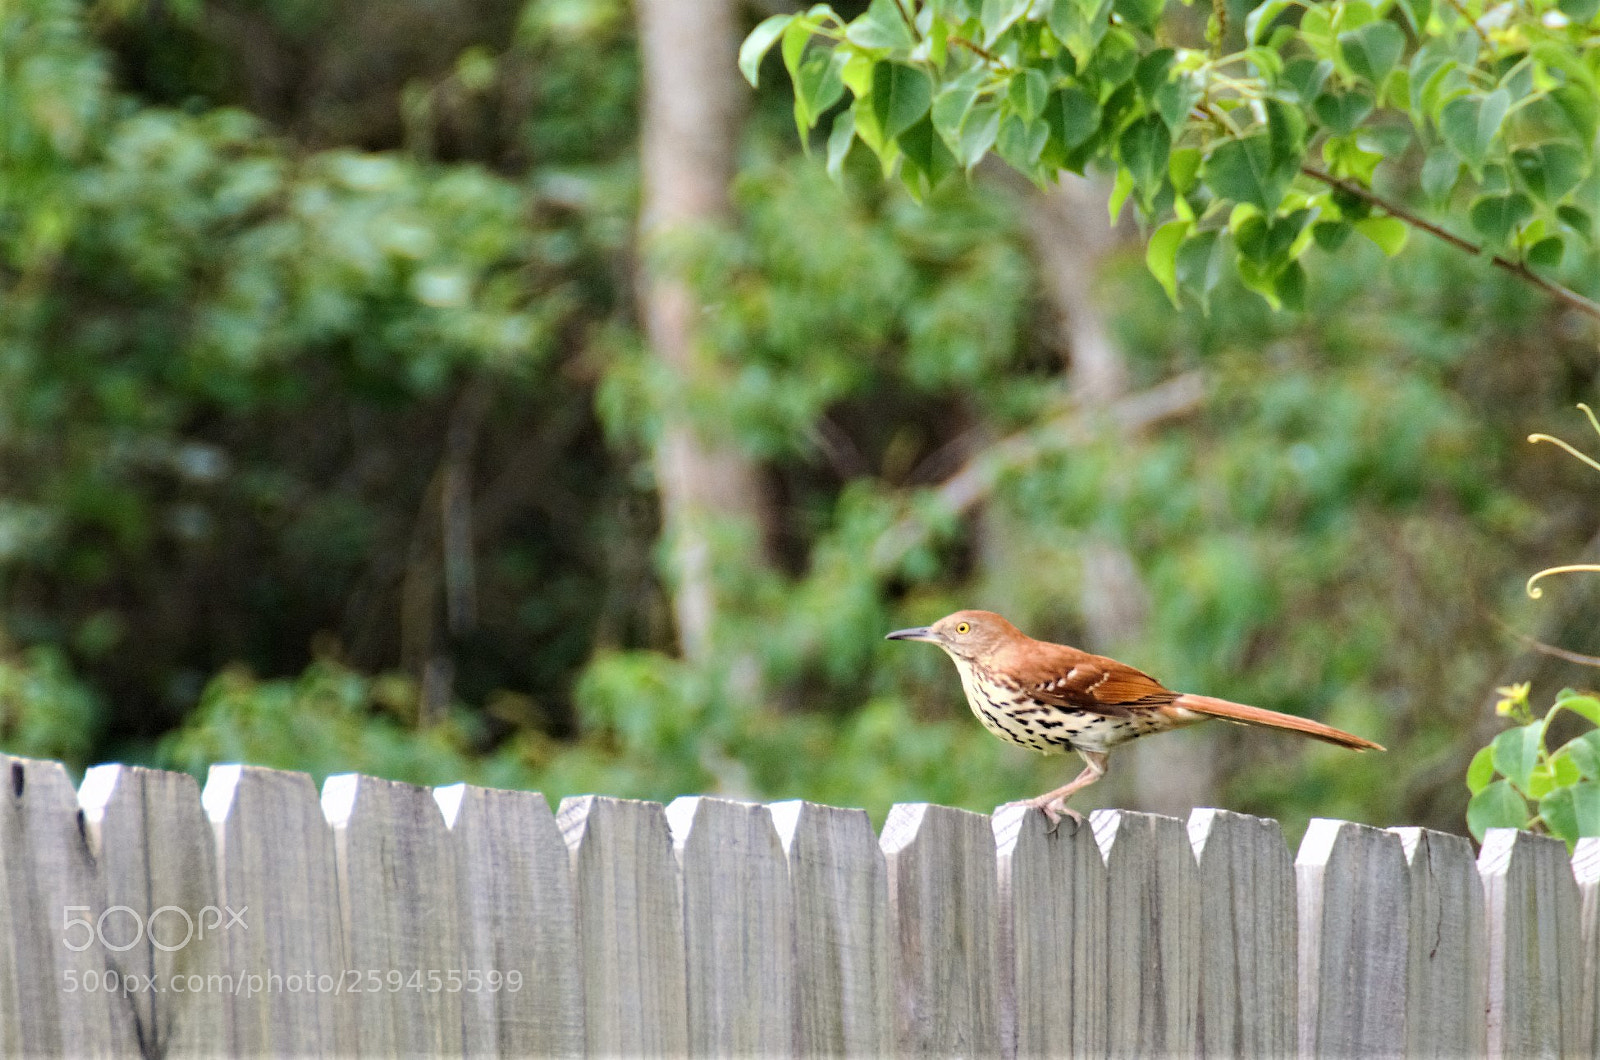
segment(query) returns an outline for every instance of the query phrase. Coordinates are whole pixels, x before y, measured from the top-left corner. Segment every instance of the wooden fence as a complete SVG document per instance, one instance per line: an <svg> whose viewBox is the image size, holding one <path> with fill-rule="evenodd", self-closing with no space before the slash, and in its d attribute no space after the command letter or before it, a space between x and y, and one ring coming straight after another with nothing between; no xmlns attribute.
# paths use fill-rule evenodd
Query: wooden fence
<svg viewBox="0 0 1600 1060"><path fill-rule="evenodd" d="M1561 843L1510 830L1492 834L1477 859L1461 836L1316 820L1293 858L1275 821L1200 809L1187 820L1102 810L1084 828L1047 835L1040 814L1006 810L993 817L927 804L896 805L879 837L862 811L791 802L767 806L700 797L661 805L591 796L565 800L554 814L540 794L457 786L432 790L358 776L331 777L319 795L307 775L236 766L215 767L202 793L191 776L110 765L91 770L76 792L60 764L0 756L0 1055L804 1054L1342 1056L1599 1055L1600 840L1586 840L1571 861Z"/></svg>

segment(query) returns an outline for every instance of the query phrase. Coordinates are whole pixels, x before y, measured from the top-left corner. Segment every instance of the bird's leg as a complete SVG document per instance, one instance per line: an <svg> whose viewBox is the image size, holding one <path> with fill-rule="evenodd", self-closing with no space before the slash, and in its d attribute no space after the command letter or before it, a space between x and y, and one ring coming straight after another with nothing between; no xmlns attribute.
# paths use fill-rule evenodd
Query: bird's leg
<svg viewBox="0 0 1600 1060"><path fill-rule="evenodd" d="M1043 811L1051 822L1049 833L1055 832L1063 815L1069 816L1078 824L1082 824L1082 816L1079 812L1065 806L1065 801L1068 797L1102 778L1107 773L1107 753L1079 749L1079 753L1085 763L1085 769L1068 784L1028 801L1028 805Z"/></svg>

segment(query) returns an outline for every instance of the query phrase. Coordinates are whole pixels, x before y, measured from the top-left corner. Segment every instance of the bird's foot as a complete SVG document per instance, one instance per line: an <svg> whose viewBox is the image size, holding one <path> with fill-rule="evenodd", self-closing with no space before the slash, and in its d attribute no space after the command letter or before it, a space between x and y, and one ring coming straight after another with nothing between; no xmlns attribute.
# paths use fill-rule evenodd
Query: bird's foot
<svg viewBox="0 0 1600 1060"><path fill-rule="evenodd" d="M1051 822L1046 834L1054 835L1058 830L1060 821L1063 816L1068 817L1074 822L1074 833L1084 820L1078 811L1066 806L1064 798L1045 796L1027 801L1027 805L1042 811Z"/></svg>

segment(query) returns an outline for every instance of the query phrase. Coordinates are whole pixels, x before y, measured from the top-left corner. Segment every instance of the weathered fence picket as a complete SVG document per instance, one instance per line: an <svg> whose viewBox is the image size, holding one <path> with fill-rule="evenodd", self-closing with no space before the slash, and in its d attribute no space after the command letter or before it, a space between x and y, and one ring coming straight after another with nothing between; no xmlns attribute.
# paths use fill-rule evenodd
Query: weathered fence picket
<svg viewBox="0 0 1600 1060"><path fill-rule="evenodd" d="M308 775L246 766L212 766L201 798L210 823L219 867L219 915L221 923L208 938L224 951L228 1029L225 1051L244 1056L277 1055L355 1054L356 1040L352 996L336 989L333 981L347 966L339 906L338 872L333 837L314 784Z"/></svg>
<svg viewBox="0 0 1600 1060"><path fill-rule="evenodd" d="M657 804L592 796L563 799L557 819L570 852L583 986L586 1051L595 1056L683 1056L688 1050L686 974L683 915L677 864L664 809Z"/></svg>
<svg viewBox="0 0 1600 1060"><path fill-rule="evenodd" d="M243 766L214 767L202 792L188 776L120 766L92 769L76 792L58 763L0 758L0 1055L119 1057L205 1055L1072 1055L1333 1056L1600 1056L1600 839L1583 840L1571 858L1561 843L1522 832L1491 832L1479 857L1461 836L1315 820L1293 859L1275 821L1199 809L1188 820L1109 810L1051 832L1040 812L1010 805L989 816L920 803L893 807L879 839L864 812L795 802L764 805L697 796L662 805L590 796L565 800L555 815L541 795L456 785L432 790L359 776L330 777L320 794L306 775Z"/></svg>
<svg viewBox="0 0 1600 1060"><path fill-rule="evenodd" d="M1581 1009L1588 1019L1587 1036L1587 1055L1600 1057L1600 837L1588 837L1579 841L1573 855L1573 870L1580 894L1583 942L1584 986L1584 1002Z"/></svg>
<svg viewBox="0 0 1600 1060"><path fill-rule="evenodd" d="M1483 888L1479 879L1470 842L1463 837L1416 828L1391 829L1400 838L1409 871L1409 931L1406 990L1406 1055L1413 1058L1436 1057L1444 1059L1481 1055L1487 1050L1487 1025L1483 1019L1462 1019L1459 1014L1486 1012L1488 971Z"/></svg>
<svg viewBox="0 0 1600 1060"><path fill-rule="evenodd" d="M539 793L499 790L459 784L434 791L452 838L461 917L459 959L453 968L463 1007L464 1048L467 1056L579 1056L583 1051L583 1029L577 934L567 848L546 799ZM491 970L501 988L489 990Z"/></svg>
<svg viewBox="0 0 1600 1060"><path fill-rule="evenodd" d="M138 1044L130 1013L117 994L100 990L110 952L100 946L93 927L107 909L104 885L83 834L83 820L76 793L61 764L5 756L0 761L5 768L5 809L0 814L0 882L4 887L7 963L0 986L0 1039L5 1055L15 1056L36 1050L42 1055L101 1057L138 1055Z"/></svg>
<svg viewBox="0 0 1600 1060"><path fill-rule="evenodd" d="M1008 1056L1104 1055L1107 1041L1107 882L1105 866L1091 828L1066 822L1052 834L1043 815L1015 804L998 809L993 817L998 863L1003 1054Z"/></svg>
<svg viewBox="0 0 1600 1060"><path fill-rule="evenodd" d="M1410 890L1401 837L1375 828L1327 819L1312 820L1295 861L1299 899L1300 1053L1305 1056L1396 1056L1404 1051Z"/></svg>
<svg viewBox="0 0 1600 1060"><path fill-rule="evenodd" d="M695 1055L747 1056L789 1053L793 1048L793 910L781 845L766 806L714 798L686 797L671 802L666 811L680 865L683 890L689 1049Z"/></svg>
<svg viewBox="0 0 1600 1060"><path fill-rule="evenodd" d="M1485 895L1488 929L1488 1045L1491 1053L1502 1056L1575 1056L1581 1048L1583 971L1579 961L1581 933L1577 887L1565 846L1553 839L1507 829L1490 830L1478 859Z"/></svg>
<svg viewBox="0 0 1600 1060"><path fill-rule="evenodd" d="M340 909L348 964L337 988L353 994L358 1053L374 1055L462 1055L461 993L445 990L445 973L457 965L461 950L454 859L449 835L430 789L358 775L330 776L323 788L322 804L333 831L339 878Z"/></svg>
<svg viewBox="0 0 1600 1060"><path fill-rule="evenodd" d="M222 970L222 948L200 944L195 934L222 917L209 917L204 911L221 909L213 847L207 832L196 783L190 775L109 764L89 770L78 793L89 845L105 882L107 904L103 922L97 918L97 941L107 949L107 966L125 986L123 992L141 1050L147 1056L210 1056L227 1034L220 990L156 990L155 984L172 984L178 975L184 983L203 983Z"/></svg>
<svg viewBox="0 0 1600 1060"><path fill-rule="evenodd" d="M1116 1056L1176 1055L1193 1052L1197 1041L1200 973L1200 898L1197 868L1184 824L1174 818L1122 811L1096 811L1091 818L1094 835L1107 864L1107 931L1108 1049Z"/></svg>
<svg viewBox="0 0 1600 1060"><path fill-rule="evenodd" d="M796 1052L802 1056L884 1056L892 1050L893 1035L886 863L866 812L790 800L769 807L785 854L794 916Z"/></svg>
<svg viewBox="0 0 1600 1060"><path fill-rule="evenodd" d="M1196 809L1188 820L1188 834L1198 865L1200 928L1199 1044L1202 1055L1271 1058L1291 1055L1297 1047L1297 902L1294 864L1277 821L1210 809Z"/></svg>
<svg viewBox="0 0 1600 1060"><path fill-rule="evenodd" d="M887 861L895 985L896 1052L908 1056L994 1055L1000 1048L999 973L997 946L997 880L992 829L987 816L930 804L902 804L891 808L880 840Z"/></svg>

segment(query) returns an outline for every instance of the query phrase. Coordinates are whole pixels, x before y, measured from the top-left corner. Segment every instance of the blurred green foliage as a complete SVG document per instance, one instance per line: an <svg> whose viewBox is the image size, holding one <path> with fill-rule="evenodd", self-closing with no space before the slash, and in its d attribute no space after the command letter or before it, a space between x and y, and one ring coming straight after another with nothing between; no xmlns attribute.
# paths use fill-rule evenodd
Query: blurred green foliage
<svg viewBox="0 0 1600 1060"><path fill-rule="evenodd" d="M962 606L994 607L1036 635L1081 643L1084 544L1107 539L1127 548L1155 603L1142 636L1111 648L1173 685L1315 716L1388 744L1389 756L1357 756L1224 729L1210 743L1227 806L1301 821L1312 814L1460 829L1463 768L1492 718L1485 696L1515 656L1489 616L1536 624L1519 588L1528 570L1581 552L1596 522L1592 484L1511 444L1594 390L1593 336L1543 299L1456 253L1415 244L1393 261L1359 240L1318 257L1304 315L1282 315L1226 280L1205 314L1173 310L1134 249L1110 259L1097 288L1138 387L1199 370L1208 396L1196 412L1133 438L1089 426L1083 441L1051 444L1051 423L1071 409L1065 360L1030 245L1024 194L1003 184L944 185L925 208L888 189L863 151L834 180L794 149L786 87L764 88L745 130L734 226L676 252L709 302L706 327L722 368L715 391L687 392L644 349L631 306L638 71L627 4L567 0L362 6L262 0L172 6L13 0L0 9L0 731L5 750L87 763L112 757L199 770L216 761L643 797L719 791L867 806L926 799L983 808L1057 784L1076 765L1003 747L969 719L947 661L880 637ZM648 455L664 408L683 409L760 460L777 500L772 567L718 566L739 605L719 619L712 661L698 666L675 656ZM1003 470L979 515L954 506L939 483L990 443L1022 432L1039 442L1037 456ZM464 473L471 519L454 527L451 484ZM430 714L428 689L444 682L447 706Z"/></svg>

